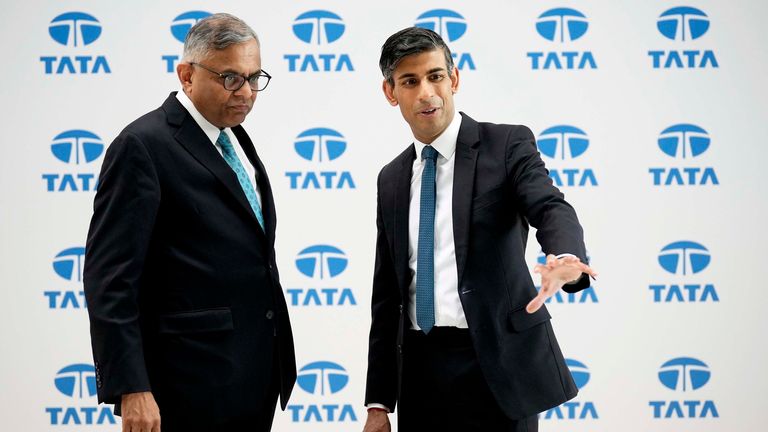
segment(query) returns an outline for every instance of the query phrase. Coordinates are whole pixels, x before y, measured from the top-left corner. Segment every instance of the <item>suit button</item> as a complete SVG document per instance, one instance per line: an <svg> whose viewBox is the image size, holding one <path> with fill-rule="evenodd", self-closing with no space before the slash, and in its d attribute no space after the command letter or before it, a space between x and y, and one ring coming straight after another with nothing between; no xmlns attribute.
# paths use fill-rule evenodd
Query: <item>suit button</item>
<svg viewBox="0 0 768 432"><path fill-rule="evenodd" d="M273 265L270 263L269 262L268 268L271 270L273 270Z"/></svg>
<svg viewBox="0 0 768 432"><path fill-rule="evenodd" d="M265 315L266 319L271 320L274 316L274 312L272 310L268 310Z"/></svg>

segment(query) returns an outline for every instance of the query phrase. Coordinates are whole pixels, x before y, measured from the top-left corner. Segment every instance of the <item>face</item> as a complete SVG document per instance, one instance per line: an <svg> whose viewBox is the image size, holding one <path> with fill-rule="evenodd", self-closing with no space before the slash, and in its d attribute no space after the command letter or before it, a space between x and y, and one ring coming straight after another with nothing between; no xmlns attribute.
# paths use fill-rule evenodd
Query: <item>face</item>
<svg viewBox="0 0 768 432"><path fill-rule="evenodd" d="M453 119L454 111L453 96L458 89L459 81L458 70L454 67L450 73L448 72L444 54L440 48L434 50L408 56L402 59L392 74L394 85L390 85L385 79L383 87L386 98L392 106L399 106L404 119L409 125L416 139L428 145L445 130Z"/></svg>
<svg viewBox="0 0 768 432"><path fill-rule="evenodd" d="M183 89L192 101L199 112L211 123L220 128L231 127L241 124L252 108L257 95L250 87L247 82L237 91L226 90L223 86L223 78L202 68L186 63L182 63L177 66L177 73L182 84ZM222 74L233 73L246 77L261 71L260 50L258 44L254 39L247 42L231 45L223 50L213 50L207 58L201 59L199 63Z"/></svg>

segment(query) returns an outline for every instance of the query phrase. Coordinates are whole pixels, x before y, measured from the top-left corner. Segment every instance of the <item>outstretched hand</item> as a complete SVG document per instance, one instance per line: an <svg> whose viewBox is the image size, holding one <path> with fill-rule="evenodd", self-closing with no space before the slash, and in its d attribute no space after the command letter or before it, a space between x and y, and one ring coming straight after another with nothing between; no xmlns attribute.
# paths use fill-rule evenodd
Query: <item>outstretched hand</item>
<svg viewBox="0 0 768 432"><path fill-rule="evenodd" d="M533 313L540 309L547 299L553 296L566 284L576 281L585 273L596 279L597 273L587 265L581 262L578 257L572 256L568 256L557 258L551 254L546 257L546 263L536 265L533 272L541 275L541 288L537 296L529 302L526 308L527 313Z"/></svg>

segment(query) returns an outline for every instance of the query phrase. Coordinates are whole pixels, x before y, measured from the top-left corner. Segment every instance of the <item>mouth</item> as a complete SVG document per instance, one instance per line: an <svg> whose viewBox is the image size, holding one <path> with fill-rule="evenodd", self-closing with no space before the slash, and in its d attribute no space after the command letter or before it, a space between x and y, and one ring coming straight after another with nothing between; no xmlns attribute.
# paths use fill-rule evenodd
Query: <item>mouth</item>
<svg viewBox="0 0 768 432"><path fill-rule="evenodd" d="M251 108L247 105L233 105L235 106L231 106L228 108L236 112L247 113L250 109Z"/></svg>
<svg viewBox="0 0 768 432"><path fill-rule="evenodd" d="M436 115L440 108L436 107L429 107L429 108L419 111L418 114L422 116L429 117Z"/></svg>

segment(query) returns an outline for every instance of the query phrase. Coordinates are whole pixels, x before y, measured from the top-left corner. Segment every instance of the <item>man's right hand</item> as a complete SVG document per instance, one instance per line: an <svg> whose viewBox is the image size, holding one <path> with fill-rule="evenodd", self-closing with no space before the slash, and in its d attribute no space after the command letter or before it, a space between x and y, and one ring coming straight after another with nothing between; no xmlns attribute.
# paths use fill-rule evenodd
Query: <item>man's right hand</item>
<svg viewBox="0 0 768 432"><path fill-rule="evenodd" d="M161 432L160 425L160 413L159 408L151 392L137 392L122 395L121 407L122 423L122 432Z"/></svg>
<svg viewBox="0 0 768 432"><path fill-rule="evenodd" d="M364 427L363 432L390 432L391 428L387 413L383 411L373 409L368 411L366 423Z"/></svg>

